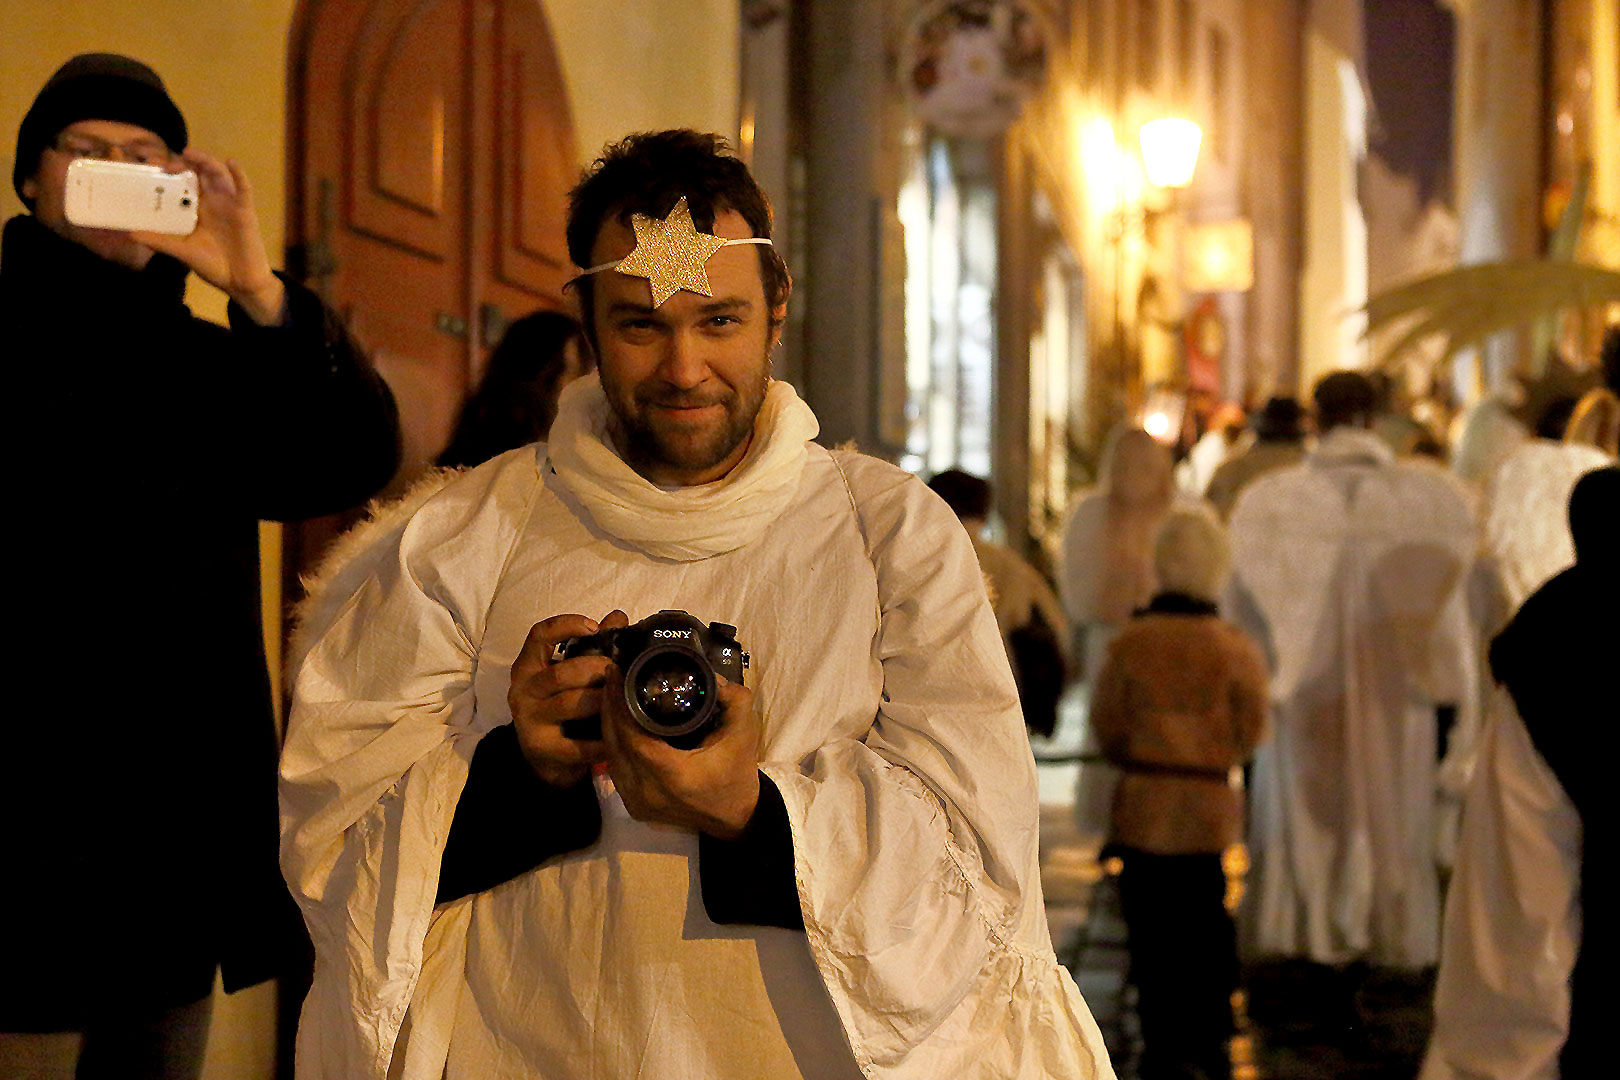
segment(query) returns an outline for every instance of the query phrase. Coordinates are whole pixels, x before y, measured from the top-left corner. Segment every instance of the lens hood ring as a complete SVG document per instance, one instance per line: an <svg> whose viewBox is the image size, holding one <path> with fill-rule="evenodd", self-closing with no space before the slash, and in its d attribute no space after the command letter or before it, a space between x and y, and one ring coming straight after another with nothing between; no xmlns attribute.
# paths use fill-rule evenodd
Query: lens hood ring
<svg viewBox="0 0 1620 1080"><path fill-rule="evenodd" d="M719 707L717 695L718 685L713 668L704 654L683 644L669 642L650 646L636 656L625 670L623 677L623 696L632 718L638 725L651 734L664 739L677 738L699 730L709 723ZM680 661L681 673L692 677L696 684L693 688L701 700L685 715L672 720L661 718L650 713L643 700L649 688L645 685L649 667L661 661L667 663L672 660ZM672 691L659 691L668 694Z"/></svg>

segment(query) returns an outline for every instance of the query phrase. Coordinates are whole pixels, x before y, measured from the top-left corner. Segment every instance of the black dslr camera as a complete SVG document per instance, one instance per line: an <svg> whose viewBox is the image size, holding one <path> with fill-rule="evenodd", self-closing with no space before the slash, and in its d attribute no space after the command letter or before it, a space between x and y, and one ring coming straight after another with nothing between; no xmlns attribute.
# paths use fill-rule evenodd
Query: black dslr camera
<svg viewBox="0 0 1620 1080"><path fill-rule="evenodd" d="M665 610L627 627L567 639L556 646L555 660L581 656L604 656L613 661L623 674L622 693L631 716L641 728L680 749L695 749L719 722L716 673L740 685L750 657L736 640L736 627L721 623L704 624L683 610ZM573 739L592 740L601 738L599 716L564 723L563 733Z"/></svg>

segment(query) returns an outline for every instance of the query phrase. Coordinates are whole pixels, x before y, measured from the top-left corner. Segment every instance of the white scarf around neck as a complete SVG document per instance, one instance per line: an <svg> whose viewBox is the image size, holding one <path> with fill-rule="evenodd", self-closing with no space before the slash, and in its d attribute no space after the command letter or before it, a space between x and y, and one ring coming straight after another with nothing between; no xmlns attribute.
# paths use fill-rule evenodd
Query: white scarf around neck
<svg viewBox="0 0 1620 1080"><path fill-rule="evenodd" d="M735 550L755 539L781 513L794 494L808 454L808 442L820 432L817 418L787 382L772 379L754 425L753 439L743 459L724 478L708 484L665 491L633 470L613 447L609 436L610 406L595 374L574 381L562 393L548 442L549 459L558 477L604 531L655 556L681 561L693 561Z"/></svg>

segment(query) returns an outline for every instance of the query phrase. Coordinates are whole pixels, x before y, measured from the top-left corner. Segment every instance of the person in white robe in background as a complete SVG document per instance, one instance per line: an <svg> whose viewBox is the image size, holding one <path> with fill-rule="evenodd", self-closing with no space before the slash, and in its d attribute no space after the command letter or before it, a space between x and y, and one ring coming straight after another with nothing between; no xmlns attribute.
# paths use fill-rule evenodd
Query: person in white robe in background
<svg viewBox="0 0 1620 1080"><path fill-rule="evenodd" d="M1321 442L1303 464L1262 476L1240 496L1231 520L1237 611L1264 644L1273 663L1274 739L1260 749L1254 764L1251 830L1252 867L1247 943L1255 956L1298 957L1333 966L1357 961L1408 969L1434 965L1438 948L1439 884L1436 862L1437 704L1457 707L1460 732L1471 729L1476 697L1477 648L1463 588L1475 552L1475 527L1466 497L1454 479L1431 467L1397 463L1390 448L1369 430L1376 395L1364 375L1338 371L1321 381L1315 391Z"/></svg>
<svg viewBox="0 0 1620 1080"><path fill-rule="evenodd" d="M1457 865L1447 891L1443 946L1435 1000L1436 1024L1420 1078L1424 1080L1558 1080L1558 1054L1567 1033L1570 981L1579 933L1580 818L1552 771L1540 757L1505 691L1488 696L1486 727L1464 809Z"/></svg>
<svg viewBox="0 0 1620 1080"><path fill-rule="evenodd" d="M753 179L716 136L664 131L631 137L607 150L572 196L568 233L600 372L567 388L549 442L510 452L416 498L352 545L305 624L282 774L284 870L312 931L318 962L298 1033L300 1079L566 1077L572 1080L759 1078L1113 1077L1097 1027L1050 944L1039 883L1035 774L1011 674L969 539L947 507L914 477L875 459L816 446L817 420L789 386L767 375L790 284L769 246L769 210ZM678 749L637 728L623 703L621 673L604 657L553 658L554 643L664 609L732 623L752 657L745 684L721 686L722 722L695 751ZM602 739L570 738L564 726L595 715Z"/></svg>
<svg viewBox="0 0 1620 1080"><path fill-rule="evenodd" d="M1491 645L1490 667L1500 686L1490 698L1488 728L1466 804L1457 870L1447 893L1443 947L1434 1000L1435 1023L1420 1080L1573 1080L1612 1071L1607 1026L1616 934L1612 926L1614 803L1604 721L1620 706L1612 669L1620 644L1614 613L1620 605L1620 469L1612 465L1586 474L1571 493L1564 541L1575 549L1579 560L1540 586Z"/></svg>
<svg viewBox="0 0 1620 1080"><path fill-rule="evenodd" d="M1455 418L1451 426L1450 439L1452 446L1450 464L1453 472L1472 490L1479 491L1499 467L1514 451L1531 437L1530 431L1514 414L1508 402L1495 396L1482 400Z"/></svg>
<svg viewBox="0 0 1620 1080"><path fill-rule="evenodd" d="M1141 428L1123 427L1113 432L1103 450L1099 484L1079 497L1066 522L1062 538L1059 590L1066 614L1079 639L1075 653L1083 662L1082 676L1092 679L1106 658L1109 644L1137 609L1158 591L1152 563L1153 540L1171 509L1209 511L1203 499L1176 491L1171 451Z"/></svg>
<svg viewBox="0 0 1620 1080"><path fill-rule="evenodd" d="M1062 536L1058 574L1059 595L1076 641L1071 654L1081 665L1077 676L1090 686L1105 663L1111 643L1138 609L1147 604L1159 589L1153 563L1153 543L1162 525L1171 512L1215 515L1204 499L1176 489L1173 456L1168 448L1139 427L1119 427L1110 434L1101 456L1099 485L1081 495L1068 516ZM1120 770L1101 759L1098 744L1088 725L1081 735L1080 752L1089 759L1081 765L1077 785L1075 816L1083 836L1103 842Z"/></svg>
<svg viewBox="0 0 1620 1080"><path fill-rule="evenodd" d="M1584 474L1614 462L1613 450L1568 438L1562 411L1537 427L1536 436L1518 445L1485 480L1482 519L1483 549L1502 587L1502 609L1491 630L1495 630L1540 586L1575 560L1566 520L1566 508L1575 484ZM1590 396L1597 404L1582 411L1589 416L1603 413L1602 396L1614 397L1612 392L1599 389Z"/></svg>

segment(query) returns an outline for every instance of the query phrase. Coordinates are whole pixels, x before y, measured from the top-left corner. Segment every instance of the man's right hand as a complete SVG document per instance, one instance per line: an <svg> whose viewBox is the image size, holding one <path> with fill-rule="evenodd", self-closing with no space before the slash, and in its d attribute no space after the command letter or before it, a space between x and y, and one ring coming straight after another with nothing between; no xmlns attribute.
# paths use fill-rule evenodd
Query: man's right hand
<svg viewBox="0 0 1620 1080"><path fill-rule="evenodd" d="M558 661L551 659L557 644L570 638L628 625L627 615L616 609L599 623L578 614L557 615L533 625L513 665L508 700L520 749L537 775L548 784L566 788L585 778L593 765L606 759L606 745L600 740L589 741L573 739L563 734L563 723L599 715L601 708L601 689L610 661L601 656L581 656Z"/></svg>

